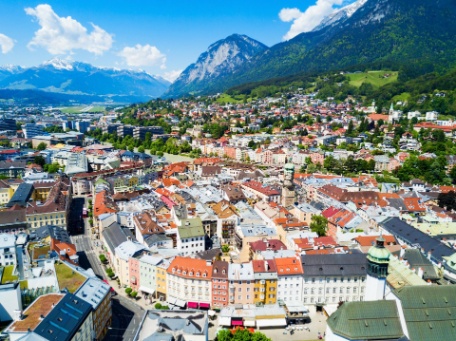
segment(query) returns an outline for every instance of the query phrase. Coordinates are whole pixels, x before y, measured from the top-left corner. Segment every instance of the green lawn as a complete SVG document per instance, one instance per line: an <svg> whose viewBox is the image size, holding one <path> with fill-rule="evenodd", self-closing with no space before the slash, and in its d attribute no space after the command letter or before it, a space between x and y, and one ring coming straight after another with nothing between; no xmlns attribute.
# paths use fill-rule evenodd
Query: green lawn
<svg viewBox="0 0 456 341"><path fill-rule="evenodd" d="M104 112L106 108L103 106L93 106L89 105L87 106L75 106L59 108L61 111L65 113L76 114L84 112Z"/></svg>
<svg viewBox="0 0 456 341"><path fill-rule="evenodd" d="M55 267L57 279L58 281L60 290L67 288L70 293L73 293L85 282L86 278L66 265L62 263L56 263Z"/></svg>
<svg viewBox="0 0 456 341"><path fill-rule="evenodd" d="M239 103L243 103L244 99L244 95L238 95L233 97L227 94L221 94L219 98L217 98L216 102L220 104L229 103L235 104ZM247 97L247 101L250 101L249 97L248 99Z"/></svg>
<svg viewBox="0 0 456 341"><path fill-rule="evenodd" d="M1 279L2 284L15 281L19 278L17 277L19 276L13 275L14 265L10 265L5 267L4 268L3 275Z"/></svg>
<svg viewBox="0 0 456 341"><path fill-rule="evenodd" d="M405 102L406 101L411 97L410 93L406 92L405 92L398 95L394 96L392 100L393 103L395 103L399 101Z"/></svg>
<svg viewBox="0 0 456 341"><path fill-rule="evenodd" d="M363 73L359 73L347 74L350 84L359 87L363 83L369 83L376 87L380 87L386 84L391 83L397 81L398 73L397 71L370 71Z"/></svg>

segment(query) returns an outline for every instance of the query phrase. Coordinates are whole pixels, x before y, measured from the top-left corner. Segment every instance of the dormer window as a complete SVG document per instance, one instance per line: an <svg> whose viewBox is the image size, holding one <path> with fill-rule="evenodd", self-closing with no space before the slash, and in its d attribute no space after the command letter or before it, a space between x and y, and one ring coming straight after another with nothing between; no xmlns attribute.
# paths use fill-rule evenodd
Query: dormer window
<svg viewBox="0 0 456 341"><path fill-rule="evenodd" d="M200 277L200 272L197 272L196 275L196 277Z"/></svg>
<svg viewBox="0 0 456 341"><path fill-rule="evenodd" d="M203 273L203 277L206 277L206 273Z"/></svg>
<svg viewBox="0 0 456 341"><path fill-rule="evenodd" d="M190 276L193 276L193 272L191 270L189 273Z"/></svg>
<svg viewBox="0 0 456 341"><path fill-rule="evenodd" d="M214 270L215 275L216 274L218 273L218 269L216 267Z"/></svg>
<svg viewBox="0 0 456 341"><path fill-rule="evenodd" d="M226 274L224 273L226 272L224 268L222 271L222 274Z"/></svg>
<svg viewBox="0 0 456 341"><path fill-rule="evenodd" d="M175 273L176 269L174 267L172 270L172 273Z"/></svg>
<svg viewBox="0 0 456 341"><path fill-rule="evenodd" d="M183 275L186 275L188 273L185 271L183 271Z"/></svg>

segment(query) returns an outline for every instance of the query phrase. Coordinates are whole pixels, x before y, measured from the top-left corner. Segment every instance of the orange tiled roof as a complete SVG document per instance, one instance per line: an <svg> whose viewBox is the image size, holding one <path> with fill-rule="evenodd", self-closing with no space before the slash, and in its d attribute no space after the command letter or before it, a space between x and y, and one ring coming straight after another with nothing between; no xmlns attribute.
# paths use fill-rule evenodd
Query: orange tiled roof
<svg viewBox="0 0 456 341"><path fill-rule="evenodd" d="M301 260L296 257L286 257L284 258L276 258L275 261L277 269L277 272L279 276L293 275L303 274L303 270Z"/></svg>
<svg viewBox="0 0 456 341"><path fill-rule="evenodd" d="M191 279L204 280L211 280L212 274L212 265L207 264L206 260L198 259L194 259L189 257L185 257L177 256L171 263L167 270L167 274L172 274L177 276Z"/></svg>

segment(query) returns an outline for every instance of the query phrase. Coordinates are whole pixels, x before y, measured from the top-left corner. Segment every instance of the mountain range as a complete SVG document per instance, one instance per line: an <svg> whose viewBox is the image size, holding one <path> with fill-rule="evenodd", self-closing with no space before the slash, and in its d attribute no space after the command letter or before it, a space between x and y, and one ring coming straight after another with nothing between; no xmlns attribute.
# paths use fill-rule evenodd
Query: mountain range
<svg viewBox="0 0 456 341"><path fill-rule="evenodd" d="M59 95L54 97L60 99L85 102L89 101L108 102L112 101L128 103L148 100L158 97L164 93L170 85L168 81L141 71L120 70L96 67L86 63L78 62L70 62L56 58L35 67L25 68L14 66L0 67L0 98L7 99L7 95L23 99L25 95L35 97L35 101L40 95L46 93L46 99L52 98L52 94Z"/></svg>
<svg viewBox="0 0 456 341"><path fill-rule="evenodd" d="M431 2L424 0L414 0L412 6L409 0L359 0L327 16L313 31L300 34L292 39L267 48L262 44L245 36L234 35L212 44L207 51L200 55L196 63L190 65L170 87L164 97L177 97L191 94L198 95L213 94L241 84L266 80L286 76L335 70L352 70L385 67L396 69L415 67L427 71L444 71L456 66L456 24L456 0L438 0ZM200 73L198 77L193 77L193 70L204 70L207 64L213 65L212 72ZM219 48L223 48L225 59L217 59L217 63L212 62ZM233 60L238 55L247 57ZM246 44L240 45L241 39Z"/></svg>

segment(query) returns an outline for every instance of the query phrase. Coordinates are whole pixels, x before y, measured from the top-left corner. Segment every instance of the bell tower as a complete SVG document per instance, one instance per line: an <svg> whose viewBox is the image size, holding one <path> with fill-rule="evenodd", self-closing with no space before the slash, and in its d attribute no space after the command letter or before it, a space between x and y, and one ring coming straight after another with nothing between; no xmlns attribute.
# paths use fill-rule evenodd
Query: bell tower
<svg viewBox="0 0 456 341"><path fill-rule="evenodd" d="M389 250L384 247L385 241L381 234L376 240L376 245L371 247L368 252L367 258L368 262L365 301L383 300L385 296L386 282L386 278L388 274L388 267L391 254Z"/></svg>

